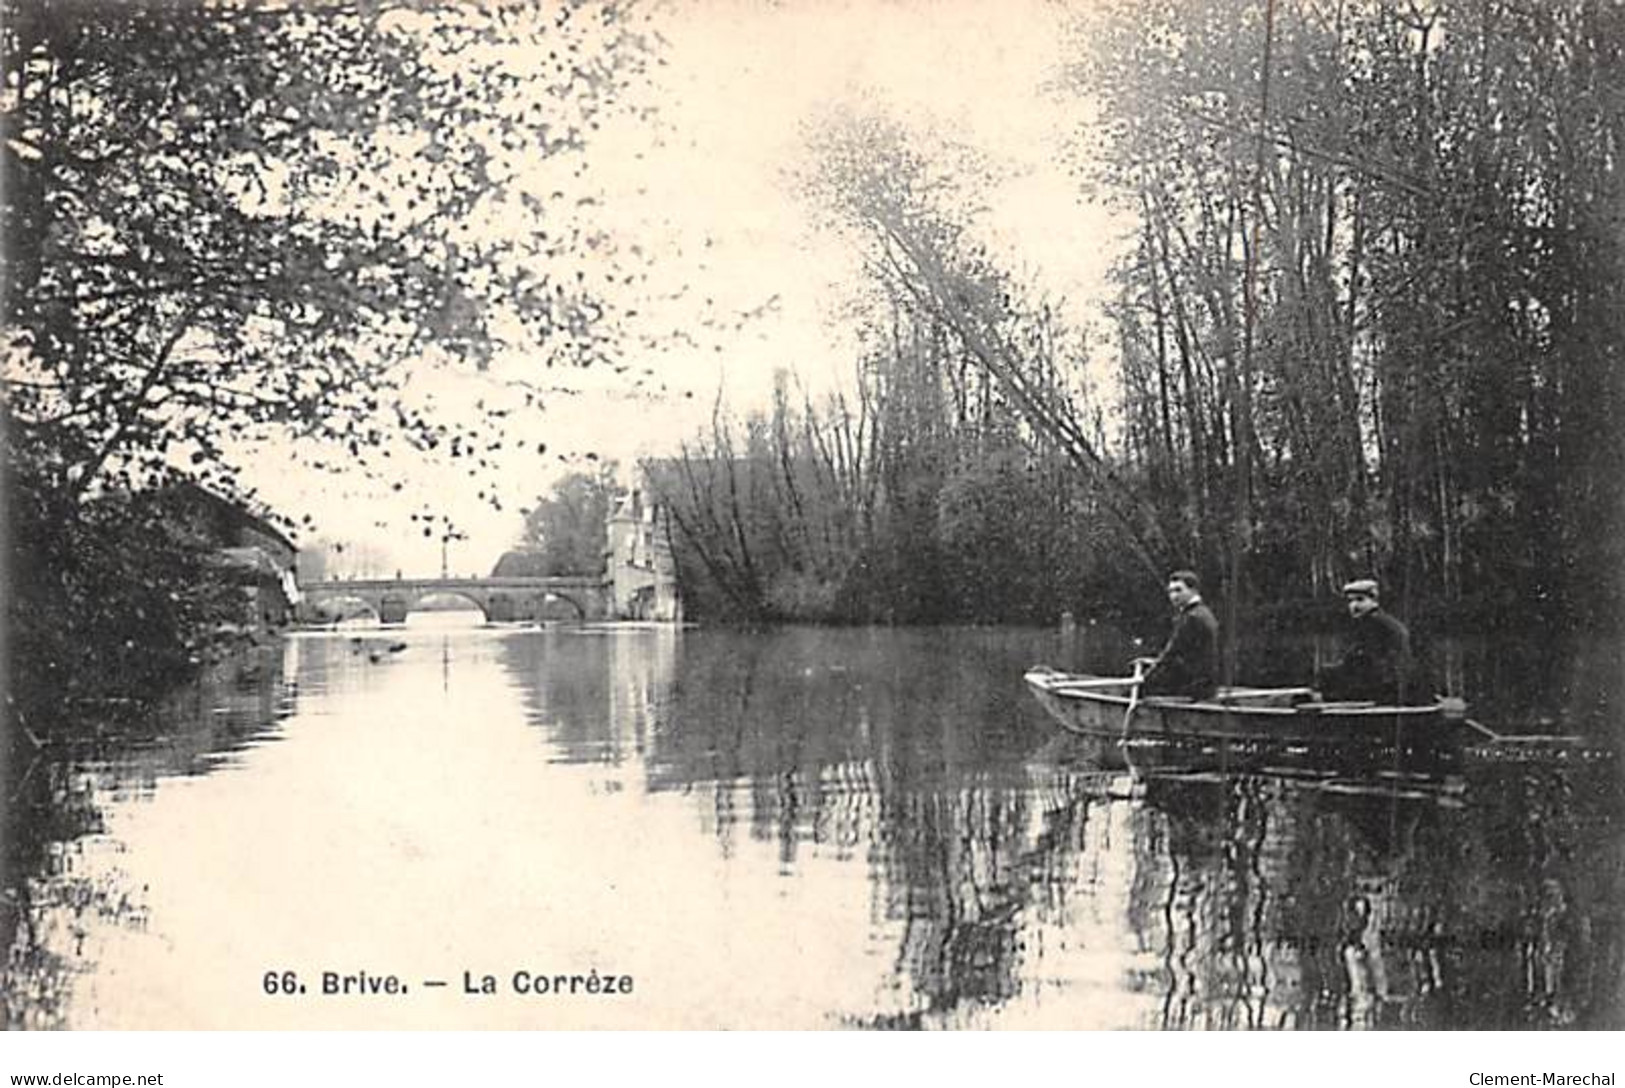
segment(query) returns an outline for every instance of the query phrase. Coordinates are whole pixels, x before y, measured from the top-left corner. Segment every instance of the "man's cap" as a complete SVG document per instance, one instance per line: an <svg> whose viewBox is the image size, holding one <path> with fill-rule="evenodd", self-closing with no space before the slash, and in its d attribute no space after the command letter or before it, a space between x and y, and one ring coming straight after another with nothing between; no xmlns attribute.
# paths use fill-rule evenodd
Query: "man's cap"
<svg viewBox="0 0 1625 1088"><path fill-rule="evenodd" d="M1358 579L1349 582L1342 587L1342 593L1346 596L1362 596L1374 598L1378 598L1378 583L1371 579Z"/></svg>

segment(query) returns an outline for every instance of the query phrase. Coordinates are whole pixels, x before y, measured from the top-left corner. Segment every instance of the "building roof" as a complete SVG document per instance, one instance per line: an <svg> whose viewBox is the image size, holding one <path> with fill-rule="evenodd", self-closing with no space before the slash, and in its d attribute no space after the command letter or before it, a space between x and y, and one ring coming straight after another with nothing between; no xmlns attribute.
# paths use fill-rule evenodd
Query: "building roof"
<svg viewBox="0 0 1625 1088"><path fill-rule="evenodd" d="M238 529L248 529L270 538L286 548L291 553L299 551L297 547L270 519L272 515L268 508L252 508L246 501L223 496L192 480L184 480L171 486L172 492L185 501L204 511L220 525Z"/></svg>
<svg viewBox="0 0 1625 1088"><path fill-rule="evenodd" d="M218 550L215 554L216 560L220 566L272 578L280 578L282 570L262 549L255 547L226 547Z"/></svg>

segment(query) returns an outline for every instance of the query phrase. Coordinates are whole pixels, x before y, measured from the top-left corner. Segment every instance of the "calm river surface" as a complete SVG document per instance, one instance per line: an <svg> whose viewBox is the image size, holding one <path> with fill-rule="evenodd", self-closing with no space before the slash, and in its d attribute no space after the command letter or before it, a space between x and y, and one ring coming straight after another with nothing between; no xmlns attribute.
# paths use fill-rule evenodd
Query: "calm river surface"
<svg viewBox="0 0 1625 1088"><path fill-rule="evenodd" d="M1482 758L1434 781L1186 767L1128 775L1057 735L1020 682L1025 666L1079 654L1050 633L1001 630L524 630L413 624L405 629L296 634L228 680L203 685L173 707L146 740L15 766L5 888L5 1006L12 1026L88 1028L738 1026L1178 1028L1625 1027L1625 862L1617 764L1610 759ZM405 994L322 994L323 973L399 979Z"/></svg>

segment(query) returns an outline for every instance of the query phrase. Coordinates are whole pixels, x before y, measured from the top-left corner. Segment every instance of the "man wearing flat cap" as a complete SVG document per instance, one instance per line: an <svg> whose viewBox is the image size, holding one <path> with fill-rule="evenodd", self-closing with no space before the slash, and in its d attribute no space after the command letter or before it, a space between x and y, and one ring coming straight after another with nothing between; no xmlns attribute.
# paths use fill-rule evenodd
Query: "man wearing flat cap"
<svg viewBox="0 0 1625 1088"><path fill-rule="evenodd" d="M1371 579L1357 579L1346 584L1343 589L1350 619L1345 635L1346 647L1342 660L1322 675L1319 687L1322 698L1328 701L1366 701L1395 705L1401 702L1411 665L1409 632L1404 624L1380 608L1378 583Z"/></svg>

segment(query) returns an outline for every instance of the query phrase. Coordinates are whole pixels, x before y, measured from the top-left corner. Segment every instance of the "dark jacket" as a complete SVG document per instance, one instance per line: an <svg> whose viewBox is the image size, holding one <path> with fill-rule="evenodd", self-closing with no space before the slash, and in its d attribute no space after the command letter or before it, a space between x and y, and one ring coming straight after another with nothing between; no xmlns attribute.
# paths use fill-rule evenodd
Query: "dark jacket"
<svg viewBox="0 0 1625 1088"><path fill-rule="evenodd" d="M1156 663L1143 681L1141 691L1147 695L1179 695L1202 699L1211 698L1217 691L1218 663L1217 659L1218 623L1210 609L1199 599L1185 606L1176 618L1172 632Z"/></svg>
<svg viewBox="0 0 1625 1088"><path fill-rule="evenodd" d="M1328 700L1351 700L1398 704L1409 693L1405 690L1411 669L1410 641L1409 632L1404 624L1380 608L1350 621L1346 633L1347 647L1341 661L1323 674L1320 686L1321 695Z"/></svg>

